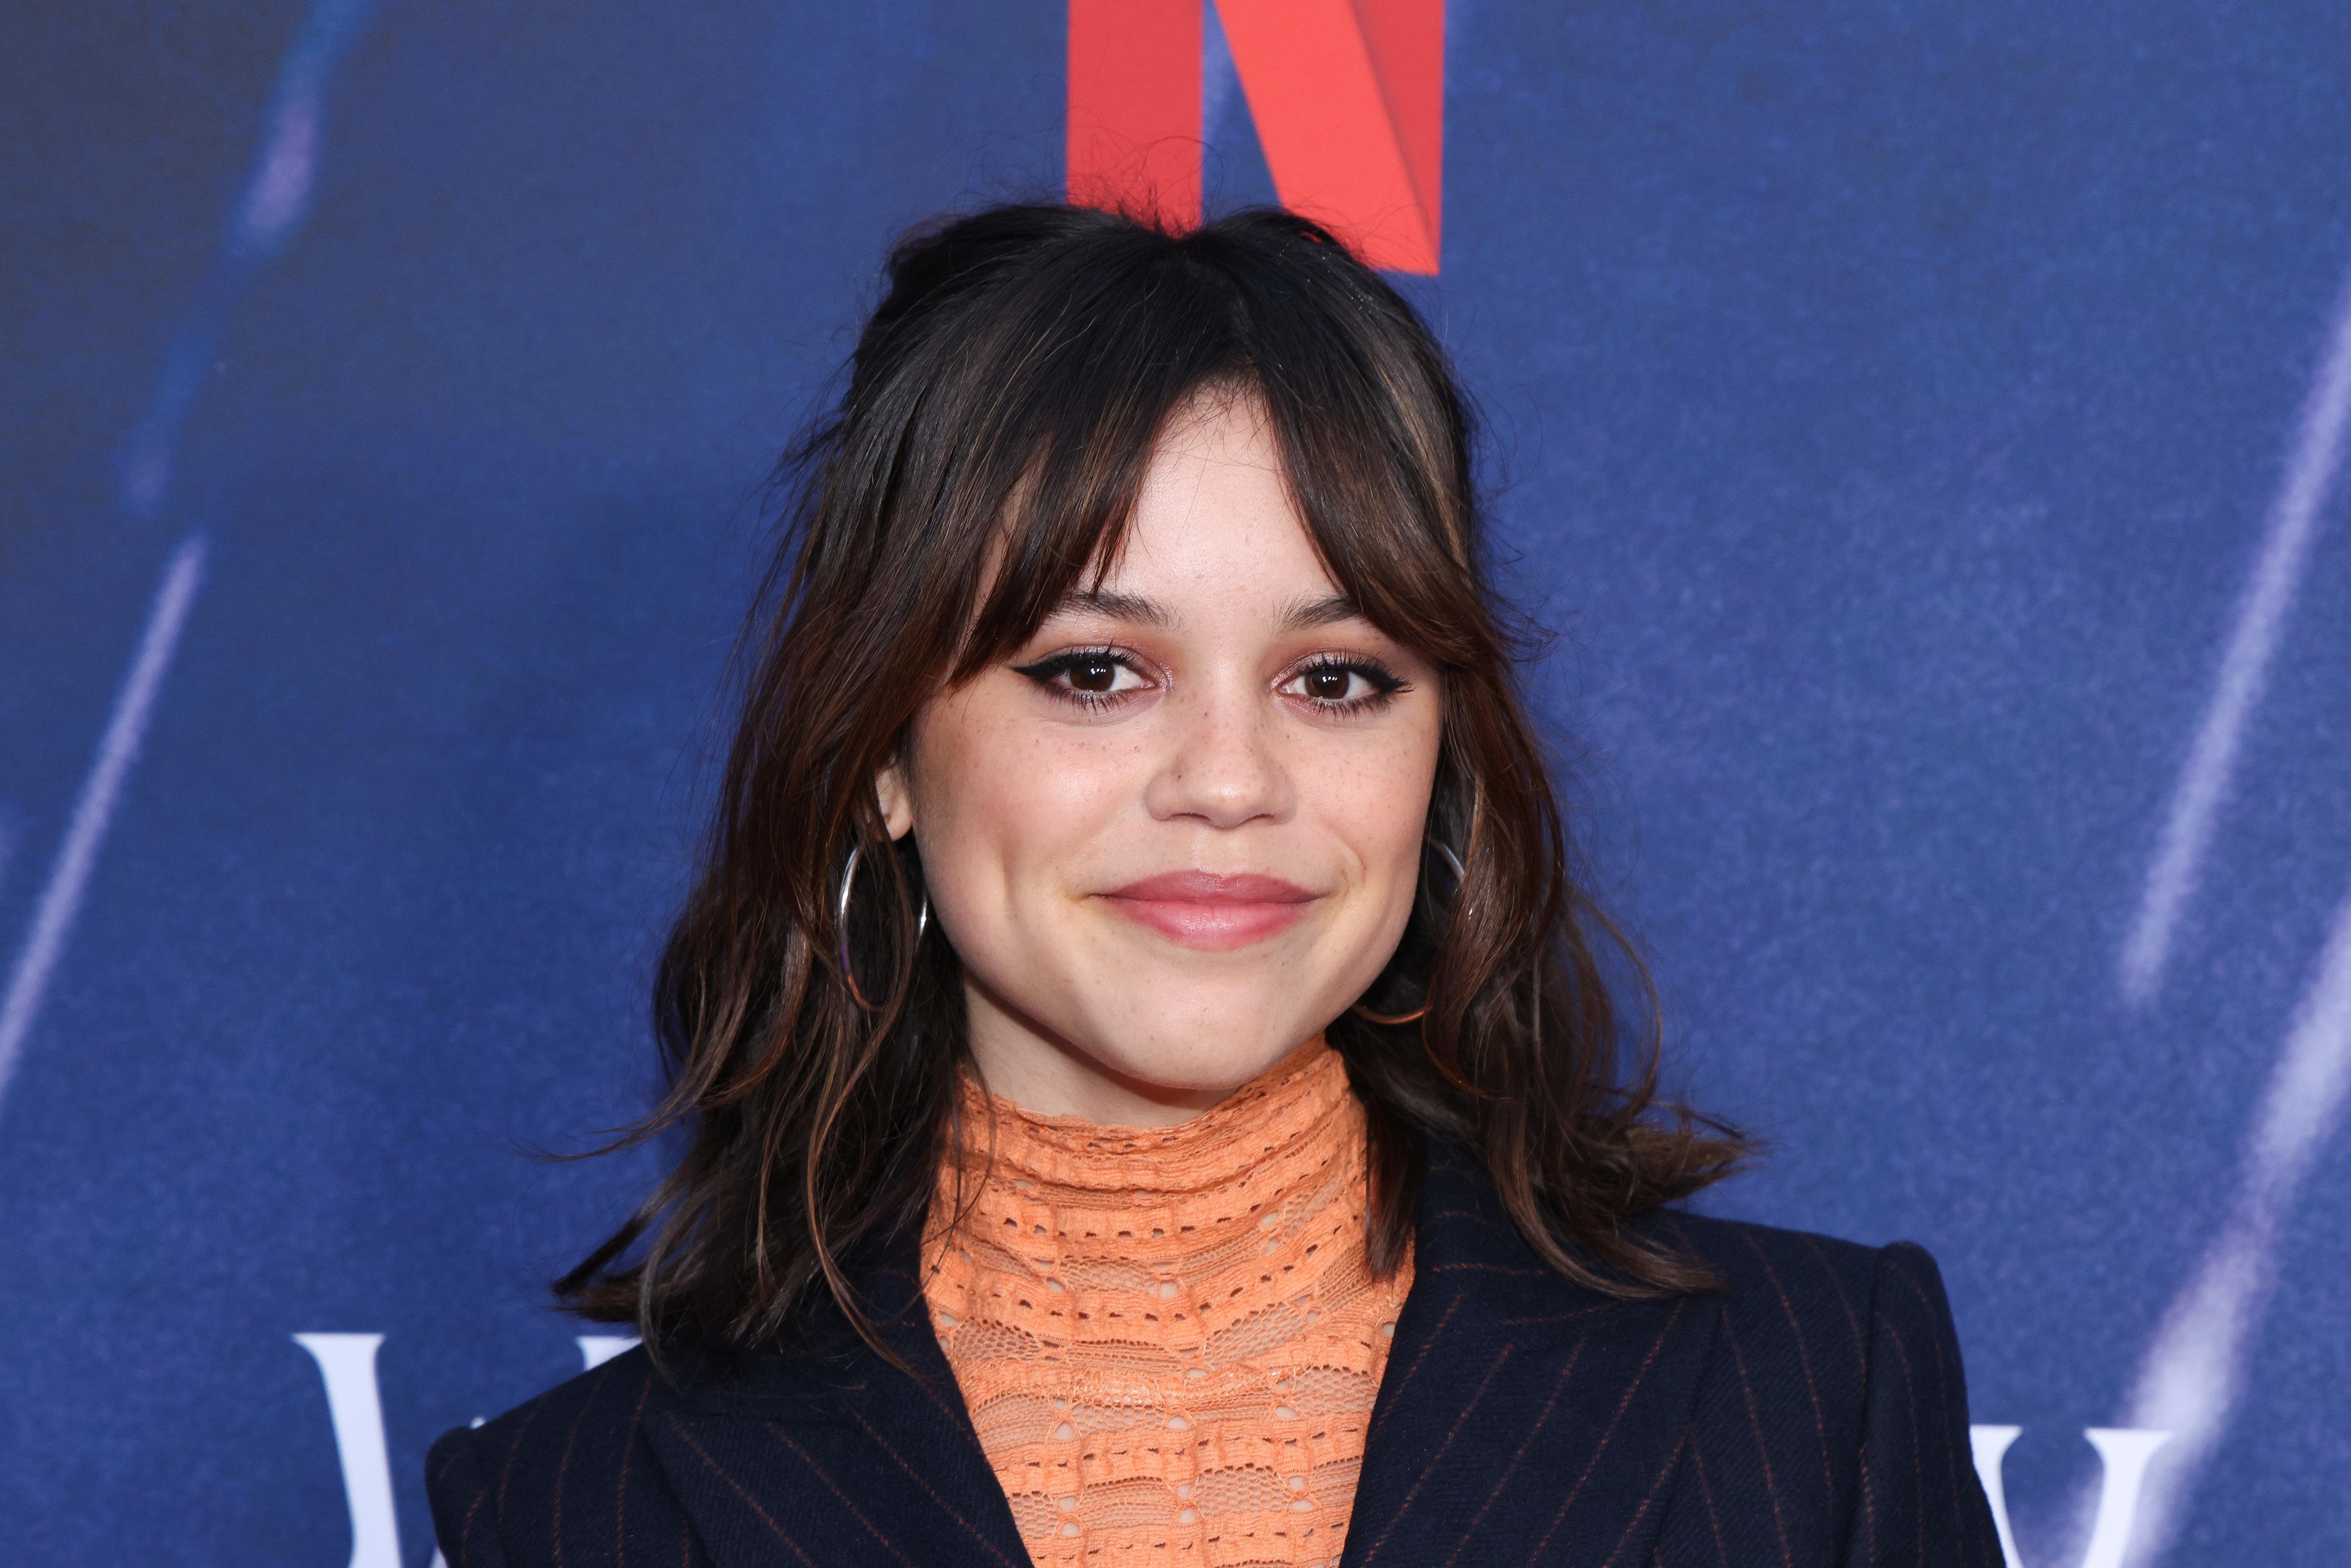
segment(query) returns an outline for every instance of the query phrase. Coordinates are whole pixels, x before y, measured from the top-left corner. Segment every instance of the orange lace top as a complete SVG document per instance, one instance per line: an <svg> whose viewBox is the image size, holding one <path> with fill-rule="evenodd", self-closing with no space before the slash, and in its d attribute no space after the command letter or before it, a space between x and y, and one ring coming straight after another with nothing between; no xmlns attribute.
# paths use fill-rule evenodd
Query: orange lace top
<svg viewBox="0 0 2351 1568"><path fill-rule="evenodd" d="M1039 1568L1157 1568L1163 1564L1337 1568L1372 1407L1412 1270L1409 1256L1392 1280L1374 1281L1366 1266L1365 1120L1339 1057L1319 1037L1199 1117L1168 1128L1135 1129L1029 1113L964 1080L963 1223L955 1228L956 1162L943 1168L926 1242L926 1299L942 1345L1029 1554Z"/></svg>

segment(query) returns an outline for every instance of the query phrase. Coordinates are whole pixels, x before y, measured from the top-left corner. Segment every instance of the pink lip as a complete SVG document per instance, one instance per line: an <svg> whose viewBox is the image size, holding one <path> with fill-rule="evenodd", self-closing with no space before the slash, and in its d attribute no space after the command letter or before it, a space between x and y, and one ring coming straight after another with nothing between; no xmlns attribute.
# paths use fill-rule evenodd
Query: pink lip
<svg viewBox="0 0 2351 1568"><path fill-rule="evenodd" d="M1231 951L1268 939L1299 921L1319 895L1278 877L1256 874L1227 875L1188 870L1151 876L1101 895L1114 910L1183 946L1207 951Z"/></svg>

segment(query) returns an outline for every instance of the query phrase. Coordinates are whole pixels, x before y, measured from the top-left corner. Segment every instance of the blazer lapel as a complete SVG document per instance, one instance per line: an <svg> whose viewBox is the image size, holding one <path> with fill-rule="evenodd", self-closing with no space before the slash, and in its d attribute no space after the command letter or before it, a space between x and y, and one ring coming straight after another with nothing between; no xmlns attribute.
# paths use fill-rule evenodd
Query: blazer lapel
<svg viewBox="0 0 2351 1568"><path fill-rule="evenodd" d="M893 1367L857 1338L831 1301L818 1308L810 1335L789 1354L758 1355L724 1369L692 1368L664 1409L644 1423L663 1469L719 1568L768 1568L779 1563L841 1568L871 1563L930 1566L946 1563L1029 1568L1004 1493L984 1455L920 1299L914 1248L905 1245L862 1281L885 1338L914 1375Z"/></svg>
<svg viewBox="0 0 2351 1568"><path fill-rule="evenodd" d="M1416 1219L1416 1280L1403 1309L1375 1406L1341 1568L1407 1568L1432 1563L1623 1565L1642 1563L1660 1521L1720 1311L1710 1297L1624 1301L1572 1282L1541 1263L1512 1228L1481 1165L1464 1152L1433 1144Z"/></svg>

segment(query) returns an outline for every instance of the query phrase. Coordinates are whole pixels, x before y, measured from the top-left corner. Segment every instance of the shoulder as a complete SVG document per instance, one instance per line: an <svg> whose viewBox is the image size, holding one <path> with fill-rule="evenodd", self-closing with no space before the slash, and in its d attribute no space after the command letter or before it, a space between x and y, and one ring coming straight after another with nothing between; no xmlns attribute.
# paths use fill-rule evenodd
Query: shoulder
<svg viewBox="0 0 2351 1568"><path fill-rule="evenodd" d="M593 1465L603 1450L613 1448L632 1430L661 1381L647 1353L640 1346L567 1381L479 1427L452 1429L434 1444L428 1458L428 1484L438 1493L454 1467L466 1467L502 1493L511 1496L517 1487L528 1488L539 1471L566 1463Z"/></svg>
<svg viewBox="0 0 2351 1568"><path fill-rule="evenodd" d="M1717 1541L1737 1537L1733 1560L1781 1559L1998 1566L2001 1549L1972 1468L1959 1348L1938 1270L1926 1249L1906 1241L1875 1249L1808 1233L1676 1213L1646 1220L1657 1243L1678 1244L1716 1276L1719 1333L1687 1437L1706 1507L1667 1527L1690 1536L1667 1556L1707 1560Z"/></svg>
<svg viewBox="0 0 2351 1568"><path fill-rule="evenodd" d="M1722 1313L1710 1379L1715 1417L1766 1443L1789 1442L1832 1451L1876 1451L1882 1462L1937 1475L1949 1494L1935 1504L1972 1521L1977 1505L1969 1453L1967 1397L1959 1346L1939 1270L1926 1249L1907 1241L1873 1249L1817 1235L1673 1213L1654 1222L1715 1271Z"/></svg>
<svg viewBox="0 0 2351 1568"><path fill-rule="evenodd" d="M1645 1222L1652 1239L1697 1258L1716 1279L1725 1350L1747 1381L1783 1382L1812 1404L1860 1405L1872 1381L1904 1372L1935 1382L1957 1379L1957 1340L1939 1271L1927 1249L1908 1241L1872 1248L1817 1234L1676 1212L1663 1212Z"/></svg>
<svg viewBox="0 0 2351 1568"><path fill-rule="evenodd" d="M435 1531L451 1568L485 1568L535 1557L511 1557L508 1542L539 1534L539 1521L560 1521L565 1499L590 1512L601 1497L618 1504L627 1486L631 1455L650 1406L659 1402L665 1387L648 1354L641 1346L580 1375L475 1428L458 1427L443 1435L428 1451L425 1472Z"/></svg>
<svg viewBox="0 0 2351 1568"><path fill-rule="evenodd" d="M1644 1218L1643 1227L1652 1241L1694 1257L1712 1274L1727 1303L1743 1314L1764 1307L1852 1317L1856 1325L1865 1319L1885 1249L1818 1234L1667 1209Z"/></svg>
<svg viewBox="0 0 2351 1568"><path fill-rule="evenodd" d="M1873 1318L1888 1313L1905 1322L1921 1316L1948 1319L1949 1310L1938 1266L1924 1247L1904 1240L1876 1248L1810 1232L1673 1211L1660 1211L1641 1222L1651 1239L1695 1257L1713 1274L1727 1305L1740 1318L1776 1312L1783 1316L1828 1319L1855 1334L1865 1333Z"/></svg>

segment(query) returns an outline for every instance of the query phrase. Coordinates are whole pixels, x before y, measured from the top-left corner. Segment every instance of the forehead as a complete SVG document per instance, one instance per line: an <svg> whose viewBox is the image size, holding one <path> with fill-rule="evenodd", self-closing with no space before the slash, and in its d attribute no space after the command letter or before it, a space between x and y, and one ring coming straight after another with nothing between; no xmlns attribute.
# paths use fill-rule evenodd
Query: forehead
<svg viewBox="0 0 2351 1568"><path fill-rule="evenodd" d="M1168 609L1253 608L1260 611L1309 597L1326 600L1338 593L1291 494L1271 425L1256 398L1227 395L1196 400L1171 420L1152 455L1119 549L1092 588L1093 600L1147 598Z"/></svg>

